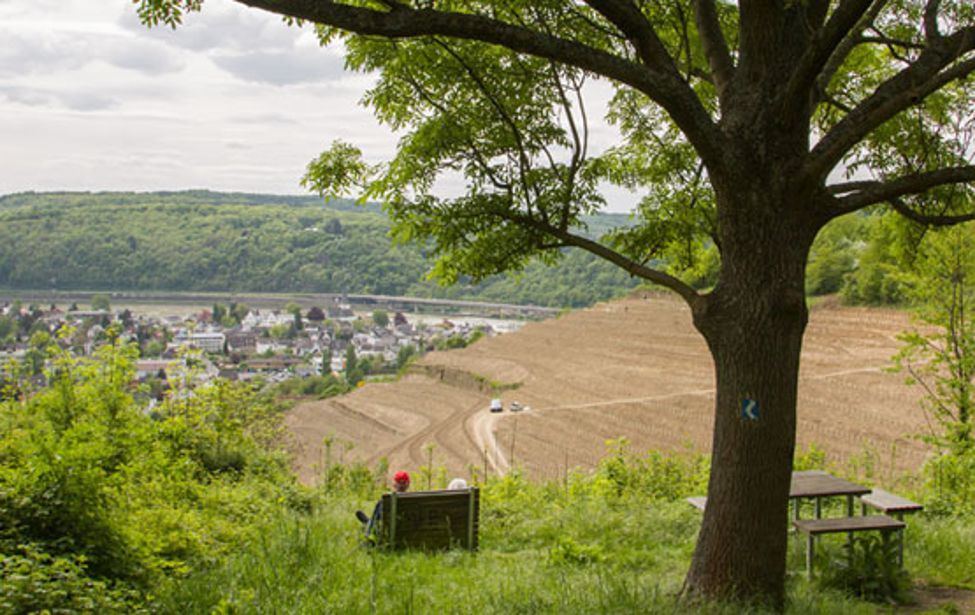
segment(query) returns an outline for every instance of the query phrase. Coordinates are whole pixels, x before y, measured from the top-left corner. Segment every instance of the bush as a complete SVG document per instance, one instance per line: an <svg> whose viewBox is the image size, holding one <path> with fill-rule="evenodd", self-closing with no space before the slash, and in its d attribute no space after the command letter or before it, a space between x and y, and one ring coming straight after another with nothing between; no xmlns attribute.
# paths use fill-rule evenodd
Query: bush
<svg viewBox="0 0 975 615"><path fill-rule="evenodd" d="M330 375L319 375L302 378L293 378L284 381L277 385L277 394L285 396L311 396L322 399L342 394L350 390L343 380Z"/></svg>
<svg viewBox="0 0 975 615"><path fill-rule="evenodd" d="M149 594L167 578L183 575L196 567L212 565L232 549L253 538L264 520L286 511L310 512L310 503L295 484L283 456L273 450L280 440L278 408L243 385L224 382L201 386L191 376L173 390L150 419L131 395L133 347L112 340L91 359L77 359L56 348L48 378L52 385L25 400L0 401L0 598L1 612L130 612L140 608L139 596Z"/></svg>
<svg viewBox="0 0 975 615"><path fill-rule="evenodd" d="M707 457L699 454L669 455L656 451L648 451L642 458L630 453L628 441L624 438L607 441L609 455L602 460L597 468L596 479L608 483L609 488L618 495L624 495L653 500L675 501L690 496L706 492L709 472L709 462Z"/></svg>
<svg viewBox="0 0 975 615"><path fill-rule="evenodd" d="M960 515L975 519L975 449L959 453L943 453L929 460L924 467L925 488L928 494L927 503L927 513L948 516Z"/></svg>
<svg viewBox="0 0 975 615"><path fill-rule="evenodd" d="M844 545L842 555L832 557L828 565L822 566L820 581L823 586L842 590L855 597L877 602L902 602L906 601L909 584L909 578L906 572L902 569L898 560L898 541L895 535L891 534L886 537L862 534L854 537L852 541Z"/></svg>
<svg viewBox="0 0 975 615"><path fill-rule="evenodd" d="M56 557L46 553L36 545L27 544L8 549L0 547L0 611L13 614L45 612L55 614L66 613L148 613L143 597L139 592L123 588L113 587L108 583L90 578L83 556L75 555Z"/></svg>

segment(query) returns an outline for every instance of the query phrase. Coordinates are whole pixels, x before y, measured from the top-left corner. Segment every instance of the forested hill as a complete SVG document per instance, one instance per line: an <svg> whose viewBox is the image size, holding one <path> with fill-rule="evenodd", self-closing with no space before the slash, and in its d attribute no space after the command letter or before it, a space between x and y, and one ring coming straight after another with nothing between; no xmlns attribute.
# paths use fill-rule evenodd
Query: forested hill
<svg viewBox="0 0 975 615"><path fill-rule="evenodd" d="M389 222L376 204L357 208L352 201L333 201L323 205L321 198L190 191L146 193L23 193L0 197L0 287L11 289L222 291L245 292L336 292L448 297L555 306L582 306L618 295L638 283L616 268L578 250L568 251L562 263L552 269L535 263L518 277L498 276L475 286L461 284L447 289L422 279L430 264L417 246L393 246L387 236ZM590 231L595 235L628 221L624 214L605 214L590 218Z"/></svg>

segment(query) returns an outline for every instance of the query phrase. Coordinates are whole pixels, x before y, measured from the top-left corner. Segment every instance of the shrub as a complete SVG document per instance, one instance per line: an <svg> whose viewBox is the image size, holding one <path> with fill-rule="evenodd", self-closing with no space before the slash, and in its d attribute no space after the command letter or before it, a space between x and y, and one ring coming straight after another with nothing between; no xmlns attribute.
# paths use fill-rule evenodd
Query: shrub
<svg viewBox="0 0 975 615"><path fill-rule="evenodd" d="M951 453L945 452L931 459L925 465L923 471L927 495L926 509L929 514L952 516L957 515L975 517L975 449L960 453Z"/></svg>
<svg viewBox="0 0 975 615"><path fill-rule="evenodd" d="M48 554L36 545L25 544L9 549L0 548L0 611L13 614L30 613L148 613L143 597L139 592L121 587L114 587L106 582L90 578L84 557L79 555L59 557Z"/></svg>
<svg viewBox="0 0 975 615"><path fill-rule="evenodd" d="M821 585L840 589L856 597L876 602L904 602L909 586L909 577L898 561L898 541L892 534L886 537L869 534L864 534L856 536L843 547L843 556L833 557L829 565L822 567Z"/></svg>
<svg viewBox="0 0 975 615"><path fill-rule="evenodd" d="M710 462L706 456L698 454L665 454L658 451L648 451L642 458L631 453L628 441L624 438L607 441L609 453L600 463L597 469L597 478L608 482L616 494L657 500L674 501L688 496L706 492Z"/></svg>
<svg viewBox="0 0 975 615"><path fill-rule="evenodd" d="M570 536L561 536L555 545L549 550L549 560L552 565L557 566L568 564L587 564L600 563L606 558L602 548L597 545L586 545L578 543Z"/></svg>
<svg viewBox="0 0 975 615"><path fill-rule="evenodd" d="M133 348L110 337L110 342L91 359L76 359L56 347L48 377L52 385L29 398L0 401L0 592L2 612L129 612L139 608L138 596L152 592L165 578L185 574L195 567L214 564L233 547L253 538L263 520L285 511L311 511L310 500L295 485L283 457L272 450L279 440L279 412L268 400L243 385L227 383L202 386L189 374L149 418L131 395Z"/></svg>

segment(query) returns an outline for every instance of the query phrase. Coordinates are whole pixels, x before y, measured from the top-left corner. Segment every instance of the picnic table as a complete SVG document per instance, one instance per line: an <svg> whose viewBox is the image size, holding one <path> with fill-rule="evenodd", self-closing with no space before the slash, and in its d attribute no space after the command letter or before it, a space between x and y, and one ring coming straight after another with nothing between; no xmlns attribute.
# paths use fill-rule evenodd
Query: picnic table
<svg viewBox="0 0 975 615"><path fill-rule="evenodd" d="M847 532L848 541L852 542L852 533L860 531L881 531L885 536L894 531L898 532L900 540L898 560L902 566L903 532L906 524L900 519L894 519L884 514L854 517L854 498L860 496L862 503L879 509L884 512L900 513L918 510L922 507L905 499L840 478L821 470L793 471L790 486L789 497L793 504L793 527L807 535L806 563L808 576L812 577L816 535ZM847 498L846 517L822 519L822 498L841 496ZM810 498L815 500L815 519L800 520L801 500ZM691 505L704 510L708 499L703 496L686 498Z"/></svg>
<svg viewBox="0 0 975 615"><path fill-rule="evenodd" d="M821 499L825 497L847 496L847 516L852 517L854 513L854 497L866 495L872 492L871 488L836 477L824 471L815 470L793 472L790 487L789 497L794 501L794 519L798 520L800 516L800 501L805 498L815 498L815 519L821 519Z"/></svg>
<svg viewBox="0 0 975 615"><path fill-rule="evenodd" d="M793 472L790 485L789 499L795 501L794 514L794 519L799 519L799 500L806 498L815 498L815 515L817 519L821 518L821 500L826 497L847 496L847 516L853 516L853 497L871 493L871 489L843 479L838 478L826 472L817 470ZM693 496L685 499L691 505L703 511L708 499L704 496Z"/></svg>
<svg viewBox="0 0 975 615"><path fill-rule="evenodd" d="M847 533L848 544L852 544L853 533L860 531L880 531L886 537L892 532L897 532L899 540L898 555L898 564L903 565L903 531L906 525L902 520L890 517L884 514L866 516L864 505L869 504L886 512L907 512L919 509L920 505L878 490L875 496L873 489L833 476L825 471L811 470L794 472L790 489L790 498L795 500L793 525L799 531L807 534L806 563L808 576L812 577L815 545L815 536L830 533ZM847 500L846 517L821 519L821 498L845 496ZM815 520L800 520L800 502L801 498L815 498ZM861 497L861 516L854 517L854 499L857 495Z"/></svg>

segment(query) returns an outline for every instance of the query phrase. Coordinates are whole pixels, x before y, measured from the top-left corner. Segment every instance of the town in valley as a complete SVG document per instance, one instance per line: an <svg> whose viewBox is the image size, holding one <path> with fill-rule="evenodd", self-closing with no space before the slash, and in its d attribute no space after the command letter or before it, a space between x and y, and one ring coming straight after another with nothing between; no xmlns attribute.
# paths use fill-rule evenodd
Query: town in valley
<svg viewBox="0 0 975 615"><path fill-rule="evenodd" d="M159 307L132 304L114 308L108 295L93 295L88 306L75 301L68 305L28 303L16 299L0 301L0 382L21 392L46 386L53 356L59 349L75 356L91 356L103 345L123 340L138 347L135 375L151 399L161 399L175 373L184 374L191 365L194 379L203 382L221 379L272 384L321 376L356 386L368 380L396 374L414 358L430 351L462 348L484 336L491 336L518 329L525 321L518 318L485 318L468 314L443 316L382 309L389 304L365 310L335 296L306 307L295 304L250 306L242 302L215 302L205 307L182 306L166 315Z"/></svg>

